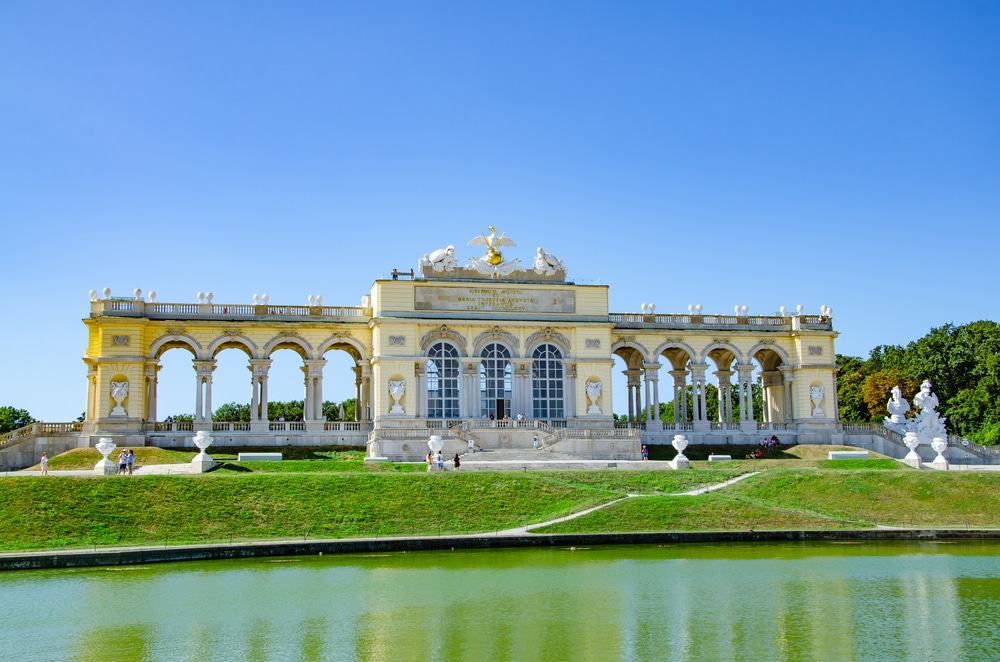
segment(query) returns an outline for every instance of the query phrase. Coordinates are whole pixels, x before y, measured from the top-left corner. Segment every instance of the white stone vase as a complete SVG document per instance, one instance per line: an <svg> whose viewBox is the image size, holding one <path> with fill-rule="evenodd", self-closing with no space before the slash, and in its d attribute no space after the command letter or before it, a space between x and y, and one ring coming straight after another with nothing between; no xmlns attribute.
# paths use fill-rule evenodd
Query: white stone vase
<svg viewBox="0 0 1000 662"><path fill-rule="evenodd" d="M93 471L99 475L111 475L116 473L118 466L106 457L116 449L116 445L110 438L101 438L95 445L96 450L102 455L102 459L97 462Z"/></svg>
<svg viewBox="0 0 1000 662"><path fill-rule="evenodd" d="M192 459L191 464L198 468L202 472L207 471L216 465L214 461L205 451L213 443L214 438L204 431L198 431L195 435L192 440L194 444L199 449L200 453Z"/></svg>

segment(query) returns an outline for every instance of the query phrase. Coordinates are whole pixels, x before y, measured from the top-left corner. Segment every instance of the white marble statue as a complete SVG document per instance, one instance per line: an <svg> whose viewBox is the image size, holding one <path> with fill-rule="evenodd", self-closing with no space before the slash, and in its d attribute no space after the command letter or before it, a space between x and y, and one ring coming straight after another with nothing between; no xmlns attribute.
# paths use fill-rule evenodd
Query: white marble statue
<svg viewBox="0 0 1000 662"><path fill-rule="evenodd" d="M825 390L822 385L810 386L810 398L813 404L813 409L811 415L814 417L825 417L825 413L821 406L825 396Z"/></svg>
<svg viewBox="0 0 1000 662"><path fill-rule="evenodd" d="M891 393L891 397L887 404L887 409L891 416L886 418L886 426L895 425L905 425L905 415L910 409L910 405L902 395L899 385L892 387Z"/></svg>
<svg viewBox="0 0 1000 662"><path fill-rule="evenodd" d="M403 407L399 404L399 400L403 397L405 390L405 380L390 380L388 383L389 393L393 400L393 405L388 414L405 414Z"/></svg>
<svg viewBox="0 0 1000 662"><path fill-rule="evenodd" d="M566 267L562 260L560 260L550 253L546 253L542 247L538 247L536 256L532 270L541 275L552 275L559 271L566 271Z"/></svg>
<svg viewBox="0 0 1000 662"><path fill-rule="evenodd" d="M586 382L586 393L591 402L591 404L587 411L588 414L603 414L597 403L597 399L601 396L602 388L602 382L598 381Z"/></svg>
<svg viewBox="0 0 1000 662"><path fill-rule="evenodd" d="M914 404L921 409L915 418L915 429L922 443L931 445L935 437L947 438L947 432L944 424L946 419L940 417L936 409L939 404L938 398L931 390L931 384L928 380L924 380L919 393L914 396Z"/></svg>
<svg viewBox="0 0 1000 662"><path fill-rule="evenodd" d="M501 276L507 276L520 269L520 259L505 260L499 249L503 246L515 246L517 244L503 234L497 236L495 228L491 226L489 235L484 234L474 238L468 242L468 245L483 245L487 247L482 257L472 259L467 267L484 274L491 275L495 278Z"/></svg>
<svg viewBox="0 0 1000 662"><path fill-rule="evenodd" d="M455 249L453 245L446 248L436 250L423 256L418 262L418 266L431 268L434 272L450 272L455 270L458 265L458 262L454 255Z"/></svg>
<svg viewBox="0 0 1000 662"><path fill-rule="evenodd" d="M116 382L112 381L111 384L110 394L115 403L115 405L110 414L112 416L127 416L126 410L122 407L121 403L128 395L129 385L127 381Z"/></svg>

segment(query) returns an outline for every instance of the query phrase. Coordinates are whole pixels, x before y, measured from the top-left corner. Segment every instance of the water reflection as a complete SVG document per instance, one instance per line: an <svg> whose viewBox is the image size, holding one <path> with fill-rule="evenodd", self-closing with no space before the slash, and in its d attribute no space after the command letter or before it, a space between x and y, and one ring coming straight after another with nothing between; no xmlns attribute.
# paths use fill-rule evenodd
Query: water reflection
<svg viewBox="0 0 1000 662"><path fill-rule="evenodd" d="M5 627L0 630L0 659L155 660L763 660L842 659L849 660L990 659L1000 645L996 616L1000 591L1000 545L989 543L934 544L883 543L856 545L814 544L725 545L431 552L162 565L128 568L19 572L0 575L0 590L5 606Z"/></svg>

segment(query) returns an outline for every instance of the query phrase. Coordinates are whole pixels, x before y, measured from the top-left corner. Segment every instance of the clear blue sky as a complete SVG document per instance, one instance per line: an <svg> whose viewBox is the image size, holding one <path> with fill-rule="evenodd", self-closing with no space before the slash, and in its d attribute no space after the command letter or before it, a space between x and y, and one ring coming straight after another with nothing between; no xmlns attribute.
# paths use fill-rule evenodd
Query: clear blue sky
<svg viewBox="0 0 1000 662"><path fill-rule="evenodd" d="M613 312L637 311L643 301L671 313L701 302L706 312L729 312L735 303L761 314L802 303L810 313L831 305L841 353L864 355L875 345L908 342L945 323L1000 318L996 283L1000 204L1000 2L900 2L228 2L6 2L0 13L0 221L6 246L0 268L4 348L0 401L50 421L71 420L84 409L87 291L109 287L118 295L155 289L160 301L189 302L210 289L218 302L248 302L254 292L268 292L275 303L304 304L308 294L322 294L327 305L355 305L382 273L414 266L419 255L450 243L459 246L491 224L514 238L524 260L540 245L567 262L572 279L609 284ZM164 371L160 414L193 410L193 371L173 362ZM249 376L235 356L227 360L214 403L249 399ZM278 365L271 398L301 397L301 373L289 362ZM353 385L328 378L324 394L333 400L352 395Z"/></svg>

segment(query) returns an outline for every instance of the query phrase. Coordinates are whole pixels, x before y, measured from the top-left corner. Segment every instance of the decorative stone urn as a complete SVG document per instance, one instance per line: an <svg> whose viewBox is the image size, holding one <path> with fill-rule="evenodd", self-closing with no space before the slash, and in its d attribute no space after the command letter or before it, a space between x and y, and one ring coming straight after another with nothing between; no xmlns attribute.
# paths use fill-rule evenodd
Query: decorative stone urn
<svg viewBox="0 0 1000 662"><path fill-rule="evenodd" d="M689 443L684 435L676 434L673 438L671 445L677 450L678 454L671 462L671 466L675 469L686 469L690 467L690 462L683 453Z"/></svg>
<svg viewBox="0 0 1000 662"><path fill-rule="evenodd" d="M916 468L922 468L922 461L916 450L920 443L920 439L916 432L905 432L903 443L911 450L904 458L905 463Z"/></svg>
<svg viewBox="0 0 1000 662"><path fill-rule="evenodd" d="M949 464L943 454L947 448L948 444L945 438L938 436L933 438L931 445L931 447L937 454L932 463L933 469L944 470L948 470Z"/></svg>
<svg viewBox="0 0 1000 662"><path fill-rule="evenodd" d="M102 459L97 462L93 471L99 475L112 475L116 473L117 469L117 465L113 462L109 460L107 456L113 452L116 448L116 444L109 438L101 438L95 445L96 450L102 455Z"/></svg>
<svg viewBox="0 0 1000 662"><path fill-rule="evenodd" d="M443 441L441 435L432 435L428 441L428 447L431 452L435 454L443 449Z"/></svg>
<svg viewBox="0 0 1000 662"><path fill-rule="evenodd" d="M214 438L204 431L198 431L195 435L192 440L194 444L200 451L191 461L192 465L200 472L204 472L209 470L215 466L215 461L204 451L213 444Z"/></svg>
<svg viewBox="0 0 1000 662"><path fill-rule="evenodd" d="M392 380L388 382L389 393L393 401L393 404L389 412L390 415L404 415L405 413L403 408L399 403L405 392L405 380Z"/></svg>

